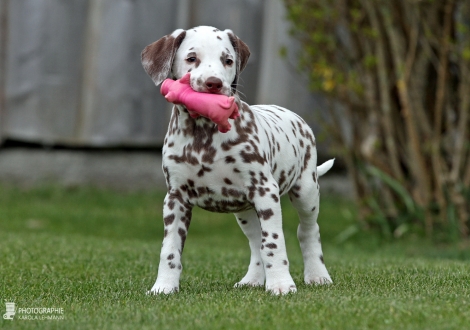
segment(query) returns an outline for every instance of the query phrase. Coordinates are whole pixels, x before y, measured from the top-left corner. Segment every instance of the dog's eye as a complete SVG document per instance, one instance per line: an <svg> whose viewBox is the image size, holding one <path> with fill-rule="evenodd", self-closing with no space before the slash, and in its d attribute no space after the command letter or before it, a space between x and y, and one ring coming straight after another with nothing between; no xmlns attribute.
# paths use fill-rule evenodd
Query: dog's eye
<svg viewBox="0 0 470 330"><path fill-rule="evenodd" d="M185 60L189 63L193 63L196 62L196 57L190 57Z"/></svg>
<svg viewBox="0 0 470 330"><path fill-rule="evenodd" d="M225 62L228 66L229 64L229 66L233 64L233 60L230 59L226 59Z"/></svg>

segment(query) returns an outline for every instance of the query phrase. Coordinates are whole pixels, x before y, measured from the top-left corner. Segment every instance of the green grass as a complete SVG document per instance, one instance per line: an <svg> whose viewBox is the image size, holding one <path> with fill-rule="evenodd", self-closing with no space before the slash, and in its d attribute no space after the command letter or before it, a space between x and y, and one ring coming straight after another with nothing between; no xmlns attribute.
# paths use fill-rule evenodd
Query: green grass
<svg viewBox="0 0 470 330"><path fill-rule="evenodd" d="M212 214L195 208L183 259L184 267L179 294L167 296L146 296L145 292L153 285L157 272L159 251L163 234L162 211L163 193L120 193L87 188L68 189L49 187L24 191L10 187L0 187L0 315L5 312L4 302L14 301L17 307L58 307L64 309L65 320L18 320L18 313L13 321L0 319L1 328L24 329L330 329L465 329L470 323L470 254L465 247L436 246L411 235L399 241L386 241L371 233L359 233L341 244L336 239L343 230L354 223L354 204L337 198L324 198L321 205L320 222L325 260L334 282L331 286L307 286L302 283L302 264L300 250L295 236L297 223L295 211L283 200L284 224L291 271L298 288L297 294L278 297L266 293L263 289L233 288L233 284L244 275L249 259L248 244L232 215Z"/></svg>

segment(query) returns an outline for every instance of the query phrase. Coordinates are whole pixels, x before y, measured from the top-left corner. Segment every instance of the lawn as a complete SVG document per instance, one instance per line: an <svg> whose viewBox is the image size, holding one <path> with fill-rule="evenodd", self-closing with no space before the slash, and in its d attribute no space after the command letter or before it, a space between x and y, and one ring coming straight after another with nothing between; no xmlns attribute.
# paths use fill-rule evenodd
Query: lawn
<svg viewBox="0 0 470 330"><path fill-rule="evenodd" d="M162 214L163 192L122 193L90 188L72 188L46 187L23 191L16 188L0 186L0 283L1 315L6 311L5 302L15 302L16 308L63 308L63 320L23 320L18 312L13 321L0 319L2 328L23 329L314 329L467 329L470 323L470 252L463 246L436 246L422 239L408 235L398 241L387 241L372 233L359 233L345 241L338 241L339 234L355 222L355 209L353 203L334 197L325 197L321 203L320 222L325 261L335 284L328 286L308 286L302 283L302 260L295 235L297 223L295 212L287 201L283 200L284 224L291 271L299 292L285 296L272 296L260 288L232 288L244 274L249 260L248 244L232 215L218 215L195 209L183 257L184 269L179 293L167 296L148 296L144 293L151 287L156 277L160 246L163 235Z"/></svg>

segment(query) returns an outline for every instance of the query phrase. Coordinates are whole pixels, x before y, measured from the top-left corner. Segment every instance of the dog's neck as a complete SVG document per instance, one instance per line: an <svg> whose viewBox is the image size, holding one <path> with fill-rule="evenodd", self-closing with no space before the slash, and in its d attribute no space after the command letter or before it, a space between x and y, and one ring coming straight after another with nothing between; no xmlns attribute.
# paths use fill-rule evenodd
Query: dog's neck
<svg viewBox="0 0 470 330"><path fill-rule="evenodd" d="M194 118L191 117L187 109L182 105L175 105L172 109L172 113L168 130L169 135L177 134L189 139L197 137L194 135L201 135L199 138L210 135L217 135L217 140L226 141L235 138L238 134L234 124L235 124L235 120L231 120L232 124L230 132L217 134L218 133L218 129L217 125L209 119L201 116ZM243 103L238 95L239 94L233 94L241 116L243 113Z"/></svg>
<svg viewBox="0 0 470 330"><path fill-rule="evenodd" d="M233 120L232 122L232 127L230 131L226 133L219 133L217 124L211 121L210 119L200 116L196 118L192 118L189 114L188 110L182 105L175 105L172 110L172 113L168 130L168 136L175 135L182 137L186 140L204 141L208 142L210 140L212 144L217 141L221 142L236 138L238 134Z"/></svg>
<svg viewBox="0 0 470 330"><path fill-rule="evenodd" d="M217 130L217 125L207 118L201 116L196 118L192 118L189 114L188 110L182 105L174 105L170 122L169 130L174 133L183 134L183 136L190 138L197 132L203 130L209 133L215 133Z"/></svg>

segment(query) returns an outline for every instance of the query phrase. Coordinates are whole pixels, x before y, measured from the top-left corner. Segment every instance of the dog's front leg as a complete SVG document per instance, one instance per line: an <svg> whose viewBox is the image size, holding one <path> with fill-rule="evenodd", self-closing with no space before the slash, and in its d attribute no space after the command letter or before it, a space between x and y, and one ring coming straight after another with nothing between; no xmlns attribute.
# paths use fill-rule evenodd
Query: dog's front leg
<svg viewBox="0 0 470 330"><path fill-rule="evenodd" d="M235 288L246 285L253 286L262 286L265 282L265 273L263 263L261 256L261 229L258 216L255 210L251 209L250 210L238 213L236 215L239 225L246 236L248 238L251 252L250 262L248 271L244 277L239 282L235 284Z"/></svg>
<svg viewBox="0 0 470 330"><path fill-rule="evenodd" d="M268 181L264 186L257 187L257 191L260 192L253 200L259 219L261 226L261 257L264 265L266 277L266 290L274 294L286 294L290 292L296 292L296 287L289 271L289 266L282 226L282 214L277 183Z"/></svg>
<svg viewBox="0 0 470 330"><path fill-rule="evenodd" d="M156 281L149 293L154 294L162 293L167 294L179 291L179 282L182 269L181 259L184 246L191 219L192 205L184 201L180 191L167 193L164 203L164 237L161 250L158 274Z"/></svg>

